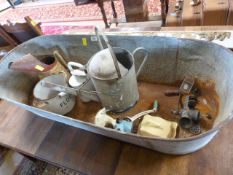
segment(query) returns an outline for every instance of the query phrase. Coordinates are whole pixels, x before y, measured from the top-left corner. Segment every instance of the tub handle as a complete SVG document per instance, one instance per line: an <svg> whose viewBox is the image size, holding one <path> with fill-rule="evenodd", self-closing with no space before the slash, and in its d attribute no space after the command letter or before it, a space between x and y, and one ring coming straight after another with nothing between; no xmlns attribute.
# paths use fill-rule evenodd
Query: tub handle
<svg viewBox="0 0 233 175"><path fill-rule="evenodd" d="M141 64L139 67L137 73L136 74L137 78L140 73L144 65L148 58L150 52L146 49L142 47L139 47L137 48L133 51L133 58L134 58L137 52L140 51L144 51L145 55Z"/></svg>

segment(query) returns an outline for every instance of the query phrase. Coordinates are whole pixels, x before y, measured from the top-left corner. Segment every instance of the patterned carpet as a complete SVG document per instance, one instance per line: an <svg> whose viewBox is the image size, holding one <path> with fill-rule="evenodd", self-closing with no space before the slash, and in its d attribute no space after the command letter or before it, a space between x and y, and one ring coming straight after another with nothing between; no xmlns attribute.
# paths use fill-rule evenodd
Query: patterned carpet
<svg viewBox="0 0 233 175"><path fill-rule="evenodd" d="M29 16L33 19L42 22L64 22L64 21L68 22L75 21L94 20L98 20L102 19L102 16L100 10L97 5L96 3L78 6L75 6L74 2L68 2L66 3L52 4L32 6L29 7L20 5L18 6L14 9L9 9L0 14L0 22L4 22L7 20L9 20L13 22L22 22L25 16ZM149 12L152 15L159 14L160 12L160 0L148 0L148 4ZM115 2L116 10L118 14L119 18L124 17L124 9L123 5L122 0L118 0L116 1ZM105 2L104 5L105 10L108 18L112 18L112 10L110 4L110 2Z"/></svg>
<svg viewBox="0 0 233 175"><path fill-rule="evenodd" d="M81 175L81 174L77 172L70 169L61 168L36 159L32 159L24 156L18 153L2 147L0 145L0 175Z"/></svg>

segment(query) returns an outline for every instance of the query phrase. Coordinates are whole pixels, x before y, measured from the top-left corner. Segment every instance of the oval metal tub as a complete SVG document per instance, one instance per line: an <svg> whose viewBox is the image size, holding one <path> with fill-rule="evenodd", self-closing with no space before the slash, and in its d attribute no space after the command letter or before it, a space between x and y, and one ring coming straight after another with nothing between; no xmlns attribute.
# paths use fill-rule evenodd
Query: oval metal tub
<svg viewBox="0 0 233 175"><path fill-rule="evenodd" d="M122 133L111 129L98 127L93 124L79 120L49 112L30 106L28 101L31 96L32 90L37 80L35 76L17 72L8 69L8 64L13 61L28 53L39 55L43 54L48 55L52 54L52 48L56 45L60 47L71 61L75 61L84 64L99 50L97 40L90 34L41 36L28 41L18 46L9 53L0 63L0 97L40 116L46 118L102 135L141 146L151 149L170 154L185 154L193 152L205 146L232 117L233 103L233 93L232 89L233 85L233 53L229 50L219 45L208 42L194 40L165 37L161 37L153 36L153 32L148 36L144 36L143 33L137 33L134 37L133 34L114 34L108 36L113 47L122 47L132 52L135 48L143 46L151 52L148 59L138 79L147 82L156 82L168 84L176 82L178 80L182 80L187 71L195 77L204 81L212 79L215 83L215 88L217 93L220 98L220 104L218 115L215 121L212 129L200 135L188 138L166 139L143 137L138 135ZM135 66L140 65L140 60L136 58ZM82 43L84 37L88 43Z"/></svg>

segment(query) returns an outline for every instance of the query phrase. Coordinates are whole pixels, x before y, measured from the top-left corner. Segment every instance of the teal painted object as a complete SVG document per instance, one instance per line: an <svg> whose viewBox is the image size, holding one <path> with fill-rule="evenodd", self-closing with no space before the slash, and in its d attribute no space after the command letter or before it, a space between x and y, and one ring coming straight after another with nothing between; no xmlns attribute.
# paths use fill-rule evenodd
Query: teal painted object
<svg viewBox="0 0 233 175"><path fill-rule="evenodd" d="M158 110L158 101L156 99L153 104L153 109L154 109Z"/></svg>
<svg viewBox="0 0 233 175"><path fill-rule="evenodd" d="M126 120L118 120L116 123L115 129L119 131L126 132L127 133L131 133L133 126L133 122Z"/></svg>

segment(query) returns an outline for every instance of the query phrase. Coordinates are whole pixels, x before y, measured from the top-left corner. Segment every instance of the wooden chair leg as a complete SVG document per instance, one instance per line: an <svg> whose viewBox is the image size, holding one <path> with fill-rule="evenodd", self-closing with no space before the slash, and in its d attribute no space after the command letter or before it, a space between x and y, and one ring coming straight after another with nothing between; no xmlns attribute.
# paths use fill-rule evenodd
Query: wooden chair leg
<svg viewBox="0 0 233 175"><path fill-rule="evenodd" d="M166 22L166 18L168 10L168 0L160 0L161 4L161 12L162 22L162 26L165 26Z"/></svg>
<svg viewBox="0 0 233 175"><path fill-rule="evenodd" d="M115 7L114 1L112 0L111 1L111 5L113 12L113 19L116 24L116 27L118 25L117 14Z"/></svg>
<svg viewBox="0 0 233 175"><path fill-rule="evenodd" d="M1 37L8 43L12 46L14 47L18 45L19 43L10 36L0 25L0 37Z"/></svg>
<svg viewBox="0 0 233 175"><path fill-rule="evenodd" d="M166 10L165 11L167 16L169 5L169 0L165 0L165 4Z"/></svg>
<svg viewBox="0 0 233 175"><path fill-rule="evenodd" d="M103 0L97 0L97 3L101 11L103 18L103 20L105 24L105 28L109 28L109 26L107 20L105 11L103 5Z"/></svg>
<svg viewBox="0 0 233 175"><path fill-rule="evenodd" d="M36 24L35 21L34 21L28 16L27 16L23 18L25 19L25 20L29 26L38 36L43 35L43 31L42 33L40 26L39 28L39 24Z"/></svg>

